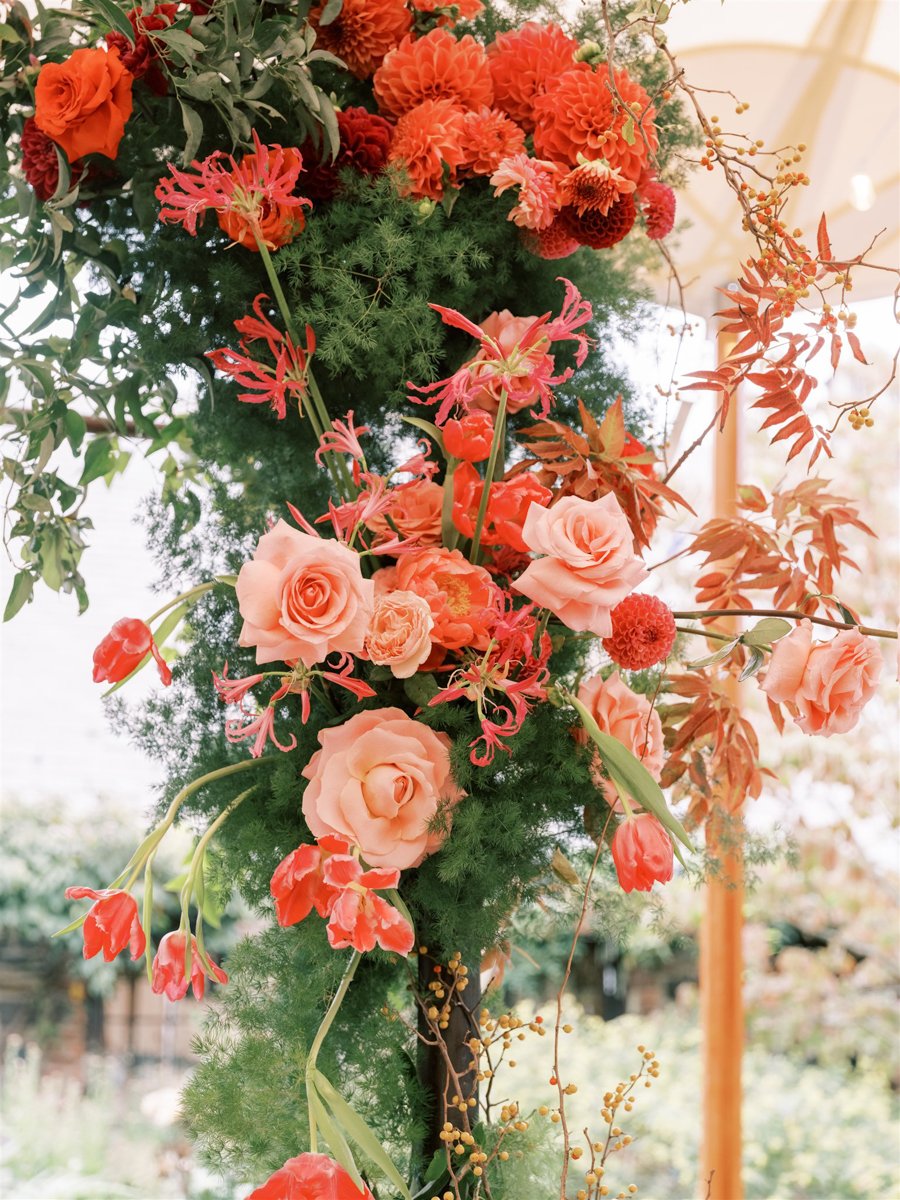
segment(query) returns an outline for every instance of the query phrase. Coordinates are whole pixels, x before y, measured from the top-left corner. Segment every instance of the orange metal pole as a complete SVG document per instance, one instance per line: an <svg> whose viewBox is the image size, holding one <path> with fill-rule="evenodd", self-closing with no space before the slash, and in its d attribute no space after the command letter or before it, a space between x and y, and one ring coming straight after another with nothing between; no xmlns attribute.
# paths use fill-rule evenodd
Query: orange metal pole
<svg viewBox="0 0 900 1200"><path fill-rule="evenodd" d="M729 850L726 837L722 838L722 823L711 818L707 833L707 848L722 861L722 876L706 884L704 920L700 940L700 987L703 1036L703 1076L704 1104L700 1196L712 1200L743 1200L742 1172L741 1078L744 1031L742 989L743 873L739 858ZM716 437L714 501L715 515L728 518L736 514L740 425L737 398L733 396L726 429ZM719 362L723 359L729 347L720 333L717 344ZM736 681L730 677L728 686L737 691Z"/></svg>

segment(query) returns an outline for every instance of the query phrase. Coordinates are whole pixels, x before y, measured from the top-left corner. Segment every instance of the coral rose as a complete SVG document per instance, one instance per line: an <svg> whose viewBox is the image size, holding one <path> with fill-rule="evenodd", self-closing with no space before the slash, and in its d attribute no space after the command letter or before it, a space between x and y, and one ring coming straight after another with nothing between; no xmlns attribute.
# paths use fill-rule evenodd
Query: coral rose
<svg viewBox="0 0 900 1200"><path fill-rule="evenodd" d="M346 1171L333 1160L322 1154L304 1153L290 1159L263 1184L249 1195L247 1200L374 1200L373 1194L364 1183L361 1191Z"/></svg>
<svg viewBox="0 0 900 1200"><path fill-rule="evenodd" d="M404 538L413 539L421 546L438 546L441 541L441 511L443 496L443 487L429 480L415 480L392 489L390 493L390 505L386 510L375 515L366 522L367 528L376 534L378 541L395 539L397 530Z"/></svg>
<svg viewBox="0 0 900 1200"><path fill-rule="evenodd" d="M428 657L432 649L431 634L434 624L428 601L412 592L397 590L383 594L377 599L364 649L373 663L388 667L396 678L410 678Z"/></svg>
<svg viewBox="0 0 900 1200"><path fill-rule="evenodd" d="M415 866L441 846L447 833L428 829L443 806L457 803L463 795L451 776L449 753L450 739L407 716L401 709L391 707L360 712L340 726L324 729L318 734L321 746L301 773L310 781L303 796L302 812L315 837L331 834L347 838L359 845L363 857L369 864L404 869Z"/></svg>
<svg viewBox="0 0 900 1200"><path fill-rule="evenodd" d="M460 551L437 548L409 552L403 555L394 567L385 568L375 573L374 580L377 594L392 590L410 591L425 599L429 605L434 622L431 638L432 642L447 649L467 647L486 650L497 611L499 593L486 570L469 562Z"/></svg>
<svg viewBox="0 0 900 1200"><path fill-rule="evenodd" d="M332 651L361 653L374 602L374 583L362 577L358 554L334 540L321 539L292 528L282 519L260 539L252 560L242 566L235 586L243 622L240 645L255 646L258 664L300 658L308 668L325 659Z"/></svg>
<svg viewBox="0 0 900 1200"><path fill-rule="evenodd" d="M796 724L804 733L828 736L849 731L857 724L862 709L875 693L883 664L881 653L875 643L855 629L841 631L829 642L812 644L812 623L804 621L786 637L776 643L762 687L772 701L787 704Z"/></svg>
<svg viewBox="0 0 900 1200"><path fill-rule="evenodd" d="M469 35L457 39L444 29L437 28L421 38L406 37L399 46L388 54L375 74L373 82L375 97L381 111L389 116L399 118L427 100L448 99L465 109L478 109L492 104L493 92L490 72L483 48Z"/></svg>
<svg viewBox="0 0 900 1200"><path fill-rule="evenodd" d="M614 737L639 759L654 779L659 780L664 762L664 738L661 720L658 713L645 696L635 693L622 681L616 671L606 679L596 676L582 682L578 692L578 699L588 710L600 729ZM622 807L615 785L594 768L592 773L610 805L619 812Z"/></svg>
<svg viewBox="0 0 900 1200"><path fill-rule="evenodd" d="M573 631L590 631L603 638L612 634L611 610L649 574L642 561L633 551L633 538L627 518L615 497L609 494L591 502L574 496L563 497L550 510L532 503L525 520L522 536L528 548L547 556L533 562L512 586L538 604L549 609Z"/></svg>
<svg viewBox="0 0 900 1200"><path fill-rule="evenodd" d="M40 70L35 89L35 124L63 149L70 163L90 153L99 153L115 160L124 130L132 111L132 76L126 69L115 51L83 48L75 50L64 63L46 63Z"/></svg>
<svg viewBox="0 0 900 1200"><path fill-rule="evenodd" d="M412 23L412 15L403 0L344 0L338 15L327 25L319 23L327 3L317 3L309 10L308 19L317 33L317 47L327 50L341 58L356 78L365 79L372 74L390 50L395 47L410 30Z"/></svg>

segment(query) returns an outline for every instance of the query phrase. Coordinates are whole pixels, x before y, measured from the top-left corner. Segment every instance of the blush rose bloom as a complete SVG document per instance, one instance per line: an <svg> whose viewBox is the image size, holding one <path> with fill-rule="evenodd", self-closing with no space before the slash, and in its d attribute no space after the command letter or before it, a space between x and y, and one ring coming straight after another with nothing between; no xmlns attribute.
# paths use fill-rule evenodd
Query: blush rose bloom
<svg viewBox="0 0 900 1200"><path fill-rule="evenodd" d="M35 89L35 125L63 149L70 163L90 153L99 153L115 160L124 130L132 111L132 75L122 64L118 52L101 49L82 48L74 51L64 63L44 63L39 73Z"/></svg>
<svg viewBox="0 0 900 1200"><path fill-rule="evenodd" d="M452 779L449 755L450 739L407 716L401 709L391 707L360 712L340 726L324 729L318 734L322 749L316 752L302 773L310 781L304 794L301 811L315 837L332 834L357 843L367 864L404 869L415 866L441 846L447 831L430 832L428 826L443 804L456 804L464 794Z"/></svg>
<svg viewBox="0 0 900 1200"><path fill-rule="evenodd" d="M333 539L318 538L294 529L281 519L260 539L252 561L242 565L235 588L244 622L239 644L257 647L256 658L258 664L299 658L308 668L323 660L333 651L361 653L374 606L374 583L361 575L359 555Z"/></svg>
<svg viewBox="0 0 900 1200"><path fill-rule="evenodd" d="M875 693L883 664L882 656L874 641L854 629L841 631L830 641L817 644L812 643L812 624L804 620L786 637L776 643L762 687L772 701L787 704L797 725L804 733L828 736L849 731L857 724L862 709Z"/></svg>
<svg viewBox="0 0 900 1200"><path fill-rule="evenodd" d="M378 540L393 540L397 535L388 522L388 518L404 538L413 539L421 546L438 546L441 542L441 515L443 496L442 485L426 480L416 480L393 489L390 493L390 505L385 512L375 515L366 522L367 528L376 534Z"/></svg>
<svg viewBox="0 0 900 1200"><path fill-rule="evenodd" d="M428 657L432 649L431 634L434 622L428 602L413 592L397 590L385 593L377 599L365 644L365 651L373 663L388 667L396 678L410 678Z"/></svg>
<svg viewBox="0 0 900 1200"><path fill-rule="evenodd" d="M614 737L639 759L650 774L659 781L664 763L664 737L660 716L646 697L631 690L620 677L616 671L606 679L596 676L582 682L577 694L579 700L589 711L600 729ZM622 811L622 804L615 785L594 768L592 772L607 801L615 811ZM582 733L579 740L585 740L586 736Z"/></svg>
<svg viewBox="0 0 900 1200"><path fill-rule="evenodd" d="M540 606L548 608L573 631L589 631L600 637L610 637L612 633L611 610L648 576L647 568L633 550L633 536L626 517L614 495L608 494L600 499L589 501L573 496L562 497L551 509L532 502L525 519L522 534L527 548L547 556L531 563L512 586Z"/></svg>

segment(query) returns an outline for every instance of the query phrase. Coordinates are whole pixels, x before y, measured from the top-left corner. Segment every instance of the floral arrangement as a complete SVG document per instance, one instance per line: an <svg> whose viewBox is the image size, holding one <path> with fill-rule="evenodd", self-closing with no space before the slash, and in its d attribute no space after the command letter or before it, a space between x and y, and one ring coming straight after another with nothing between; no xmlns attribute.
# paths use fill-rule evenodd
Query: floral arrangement
<svg viewBox="0 0 900 1200"><path fill-rule="evenodd" d="M24 451L9 473L19 489L15 535L25 547L6 615L26 604L38 577L87 601L78 565L87 523L78 514L85 487L125 465L118 439L130 429L167 454L157 536L169 579L189 565L196 583L145 620L122 618L94 651L94 679L116 690L152 660L175 699L156 700L134 727L171 765L165 805L150 833L106 889L69 888L68 898L93 902L63 933L82 927L85 955L145 957L151 989L174 1001L230 978L203 945L209 902L238 886L275 924L240 950L186 1105L197 1136L248 1179L283 1163L253 1197L490 1197L607 1195L606 1161L630 1142L616 1123L660 1065L643 1047L639 1071L602 1100L603 1132L570 1130L557 1020L547 1103L532 1116L491 1100L492 1080L514 1038L547 1036L545 1025L495 1010L514 912L565 885L579 890L574 945L604 871L624 894L667 883L709 815L733 814L760 789L758 742L725 681L759 675L774 720L825 737L855 726L883 667L873 630L834 598L834 575L850 562L840 528L868 530L855 507L814 478L767 499L756 486L741 489L742 518L704 524L688 548L704 557L696 610L676 612L648 588L657 528L690 512L670 481L678 468L654 450L602 354L613 299L627 303L630 254L653 253L674 227L678 158L690 140L673 90L680 76L661 36L662 5L632 17L607 4L576 35L538 14L514 21L475 1L346 0L312 5L219 0L122 8L110 0L43 17L40 40L16 3L4 39L23 49L3 80L22 203L14 214L28 287L59 290L30 334L66 314L77 331L70 348L24 340L18 366L35 406L13 420ZM778 347L782 319L835 269L823 224L815 259L776 218L790 183L781 171L778 195L747 202L763 251L743 288L777 317L747 331L748 309L726 313L739 342L725 367L691 385L722 392L719 425L742 374L761 384L785 436L822 454L828 439L805 428L805 339L761 374L751 368ZM208 814L181 886L182 925L153 945L152 861L168 828ZM84 445L78 485L52 471L31 479L25 462ZM203 380L207 396L186 417L168 370L174 360ZM78 307L65 283L83 269L108 286ZM265 1114L249 1115L242 1096L251 1084L266 1096ZM715 133L701 161L737 157ZM691 661L691 638L715 642L715 652ZM718 619L759 617L743 630ZM172 144L176 113L187 140Z"/></svg>

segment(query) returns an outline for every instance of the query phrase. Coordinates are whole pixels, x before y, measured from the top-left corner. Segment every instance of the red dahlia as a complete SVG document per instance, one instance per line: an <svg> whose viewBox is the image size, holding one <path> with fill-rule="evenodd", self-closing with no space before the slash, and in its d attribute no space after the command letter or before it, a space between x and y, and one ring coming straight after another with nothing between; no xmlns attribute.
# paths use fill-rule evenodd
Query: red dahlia
<svg viewBox="0 0 900 1200"><path fill-rule="evenodd" d="M654 240L662 239L670 233L674 225L676 206L676 198L672 189L658 180L652 180L640 188L639 200L646 223L647 236Z"/></svg>
<svg viewBox="0 0 900 1200"><path fill-rule="evenodd" d="M47 202L54 194L59 182L59 167L56 144L36 124L32 116L25 120L21 137L22 168L26 180L33 189L38 199ZM70 177L70 186L74 187L80 177L82 169L78 164L71 168Z"/></svg>
<svg viewBox="0 0 900 1200"><path fill-rule="evenodd" d="M339 187L339 174L342 169L350 167L367 176L379 174L386 165L394 127L384 118L361 107L349 107L337 113L340 142L338 153L334 161L317 162L318 153L309 140L301 148L305 164L309 164L302 177L303 193L315 200L332 199Z"/></svg>
<svg viewBox="0 0 900 1200"><path fill-rule="evenodd" d="M139 6L127 13L134 32L133 46L123 34L113 31L105 35L109 50L116 49L123 65L136 79L142 79L155 95L165 95L168 90L168 79L159 64L161 55L152 39L153 31L168 28L176 19L178 5L174 3L160 3L150 13L144 14Z"/></svg>
<svg viewBox="0 0 900 1200"><path fill-rule="evenodd" d="M667 658L675 641L676 629L673 614L666 604L654 596L633 592L619 603L611 612L612 635L602 640L603 648L617 664L629 670L646 669Z"/></svg>
<svg viewBox="0 0 900 1200"><path fill-rule="evenodd" d="M534 254L547 260L555 260L567 257L580 248L581 243L572 236L564 222L557 216L546 228L539 230L522 229L521 234L525 246Z"/></svg>
<svg viewBox="0 0 900 1200"><path fill-rule="evenodd" d="M580 215L576 207L571 205L561 208L557 219L562 229L581 244L597 249L609 248L623 239L633 227L636 217L636 210L632 194L623 194L605 215L599 209L587 210Z"/></svg>

